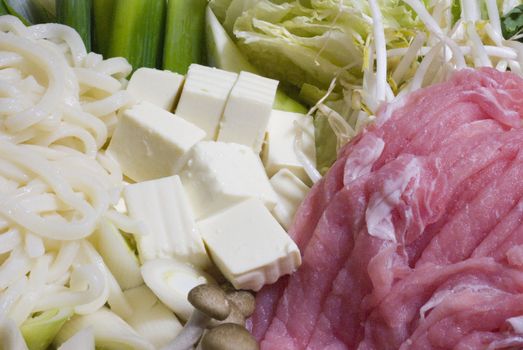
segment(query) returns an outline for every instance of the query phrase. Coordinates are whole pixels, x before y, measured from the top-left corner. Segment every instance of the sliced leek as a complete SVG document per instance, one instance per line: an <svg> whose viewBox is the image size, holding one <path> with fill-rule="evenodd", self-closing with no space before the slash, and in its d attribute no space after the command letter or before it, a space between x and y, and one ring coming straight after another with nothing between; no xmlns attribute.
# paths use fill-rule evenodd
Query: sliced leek
<svg viewBox="0 0 523 350"><path fill-rule="evenodd" d="M207 0L169 0L168 3L166 25L165 39L163 51L163 68L182 74L186 74L190 63L201 63L203 58L205 25L205 11Z"/></svg>
<svg viewBox="0 0 523 350"><path fill-rule="evenodd" d="M61 328L71 317L73 313L71 308L63 308L61 309L54 309L46 311L25 321L20 328L23 336L27 345L30 350L46 350L52 342L54 338Z"/></svg>
<svg viewBox="0 0 523 350"><path fill-rule="evenodd" d="M103 220L93 238L93 242L96 249L122 289L124 290L142 285L143 281L140 270L138 259L133 251L123 236L113 224L107 220Z"/></svg>
<svg viewBox="0 0 523 350"><path fill-rule="evenodd" d="M109 57L126 57L135 70L140 67L156 67L159 62L161 49L163 41L163 33L165 9L165 0L115 0L112 22L110 33L106 34L110 36L110 41L108 45L107 53Z"/></svg>
<svg viewBox="0 0 523 350"><path fill-rule="evenodd" d="M113 14L115 4L115 0L93 0L92 7L93 19L92 17L93 30L92 34L93 34L92 42L94 51L101 54L105 57L107 57L110 43L110 35L113 19L114 21Z"/></svg>
<svg viewBox="0 0 523 350"><path fill-rule="evenodd" d="M0 1L0 15L5 15L9 14L8 10L4 4L3 1Z"/></svg>
<svg viewBox="0 0 523 350"><path fill-rule="evenodd" d="M95 350L95 341L93 332L92 327L88 327L79 331L70 338L59 347L58 350Z"/></svg>
<svg viewBox="0 0 523 350"><path fill-rule="evenodd" d="M154 345L156 349L161 349L176 337L183 327L171 310L164 306L149 289L147 286L144 285L127 291L126 290L125 295L133 308L133 313L130 317L125 319L137 332Z"/></svg>
<svg viewBox="0 0 523 350"><path fill-rule="evenodd" d="M137 333L122 319L105 307L103 307L93 313L86 315L76 315L64 325L54 340L54 345L59 346L65 342L81 330L91 326L95 339L96 348L102 348L106 350L153 350L154 346Z"/></svg>
<svg viewBox="0 0 523 350"><path fill-rule="evenodd" d="M92 245L85 241L82 244L83 251L88 261L96 265L99 270L103 272L105 279L105 288L107 292L106 297L107 302L111 308L112 311L122 318L130 315L132 311L122 291L115 278L109 270L101 257ZM99 301L96 299L95 303Z"/></svg>
<svg viewBox="0 0 523 350"><path fill-rule="evenodd" d="M28 25L40 23L46 23L54 21L55 17L46 4L43 3L42 0L2 0L9 14L13 15L19 18L24 24Z"/></svg>
<svg viewBox="0 0 523 350"><path fill-rule="evenodd" d="M200 270L176 261L172 259L157 259L148 261L143 264L141 269L144 280L147 285L162 302L173 311L183 320L187 320L190 316L194 309L187 299L189 291L194 287L201 284L212 282L212 278Z"/></svg>

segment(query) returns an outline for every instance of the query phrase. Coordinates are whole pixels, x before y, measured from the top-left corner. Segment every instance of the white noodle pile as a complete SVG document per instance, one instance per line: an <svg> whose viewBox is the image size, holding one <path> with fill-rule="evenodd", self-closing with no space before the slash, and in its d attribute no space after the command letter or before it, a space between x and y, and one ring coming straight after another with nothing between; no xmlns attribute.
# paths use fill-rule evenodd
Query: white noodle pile
<svg viewBox="0 0 523 350"><path fill-rule="evenodd" d="M56 24L46 24L27 27L13 16L1 16L0 21L0 320L7 319L19 326L34 312L49 310L54 308L71 307L80 314L93 312L107 302L118 313L125 313L127 306L118 285L93 246L85 239L95 231L102 219L119 199L122 183L122 174L118 165L105 155L103 148L111 134L117 119L117 110L132 103L130 98L123 90L131 67L124 58L103 59L99 54L87 53L80 36L71 28Z"/></svg>

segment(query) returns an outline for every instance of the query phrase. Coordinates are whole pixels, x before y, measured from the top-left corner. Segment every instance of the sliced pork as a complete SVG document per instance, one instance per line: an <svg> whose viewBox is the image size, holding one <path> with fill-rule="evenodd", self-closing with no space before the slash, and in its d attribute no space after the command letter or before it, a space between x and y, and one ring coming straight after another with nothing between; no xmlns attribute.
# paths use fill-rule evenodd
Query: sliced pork
<svg viewBox="0 0 523 350"><path fill-rule="evenodd" d="M262 289L257 295L257 309L250 321L251 331L265 350L420 349L501 349L522 346L523 337L523 301L523 128L523 79L511 73L503 73L490 69L468 69L456 73L449 81L420 90L384 106L377 116L377 122L341 150L334 166L312 190L299 209L290 232L302 251L303 264L296 273Z"/></svg>

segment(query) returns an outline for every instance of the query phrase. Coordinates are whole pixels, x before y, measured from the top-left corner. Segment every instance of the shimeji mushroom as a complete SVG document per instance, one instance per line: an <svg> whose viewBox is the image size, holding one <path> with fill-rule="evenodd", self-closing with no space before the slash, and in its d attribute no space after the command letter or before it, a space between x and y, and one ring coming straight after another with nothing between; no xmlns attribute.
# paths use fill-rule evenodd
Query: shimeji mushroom
<svg viewBox="0 0 523 350"><path fill-rule="evenodd" d="M255 299L254 295L250 292L245 290L237 290L229 283L225 283L220 286L224 290L232 308L231 315L225 320L220 323L228 323L228 319L232 319L231 323L236 323L241 324L235 320L241 315L244 319L250 317L253 313L255 309Z"/></svg>
<svg viewBox="0 0 523 350"><path fill-rule="evenodd" d="M226 292L227 298L231 307L231 312L229 316L223 321L211 321L209 328L212 328L224 323L234 323L239 325L244 326L247 317L251 316L254 311L255 307L255 298L250 292L242 290L237 290L230 288L225 287L224 289Z"/></svg>
<svg viewBox="0 0 523 350"><path fill-rule="evenodd" d="M228 300L236 306L244 317L248 317L252 315L255 309L255 299L252 293L242 290L228 291L226 295Z"/></svg>
<svg viewBox="0 0 523 350"><path fill-rule="evenodd" d="M190 350L199 340L211 319L224 320L231 314L231 307L224 291L216 285L210 284L202 284L192 289L188 295L188 301L196 308L182 330L174 340L162 350Z"/></svg>
<svg viewBox="0 0 523 350"><path fill-rule="evenodd" d="M211 320L208 325L208 328L213 328L225 323L233 323L244 327L246 319L240 310L237 306L231 303L230 302L231 311L229 315L226 319L220 321L218 320Z"/></svg>
<svg viewBox="0 0 523 350"><path fill-rule="evenodd" d="M208 331L204 336L201 343L201 350L258 350L259 347L256 341L248 331L243 327L233 323L225 323Z"/></svg>

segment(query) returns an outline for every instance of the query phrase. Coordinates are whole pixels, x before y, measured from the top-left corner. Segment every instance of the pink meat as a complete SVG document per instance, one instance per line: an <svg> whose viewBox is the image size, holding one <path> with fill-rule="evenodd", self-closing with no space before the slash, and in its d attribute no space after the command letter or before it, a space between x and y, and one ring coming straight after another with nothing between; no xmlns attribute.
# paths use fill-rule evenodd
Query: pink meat
<svg viewBox="0 0 523 350"><path fill-rule="evenodd" d="M523 315L523 133L520 127L523 114L523 80L514 74L487 69L475 70L468 69L456 73L449 81L421 90L383 107L378 114L377 122L340 150L337 161L321 181L316 184L298 210L290 234L301 249L303 264L296 273L258 292L256 311L247 324L263 349L309 350L484 349L499 349L523 343L523 336L508 326L507 318Z"/></svg>

